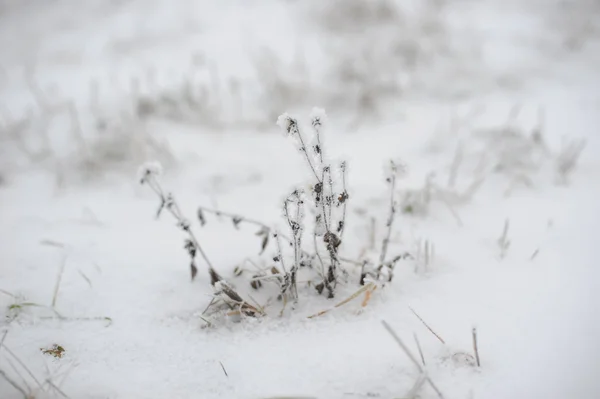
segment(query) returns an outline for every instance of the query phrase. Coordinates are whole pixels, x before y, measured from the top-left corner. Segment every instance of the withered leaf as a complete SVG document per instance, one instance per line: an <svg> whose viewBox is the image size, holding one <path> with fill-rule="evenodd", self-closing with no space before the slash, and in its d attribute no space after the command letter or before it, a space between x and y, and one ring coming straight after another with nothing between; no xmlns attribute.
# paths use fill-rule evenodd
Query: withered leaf
<svg viewBox="0 0 600 399"><path fill-rule="evenodd" d="M185 241L184 250L185 248L191 258L194 259L196 255L196 247L194 243L189 239L186 239Z"/></svg>
<svg viewBox="0 0 600 399"><path fill-rule="evenodd" d="M190 265L191 273L191 280L193 281L195 278L197 274L198 270L194 262L192 261Z"/></svg>
<svg viewBox="0 0 600 399"><path fill-rule="evenodd" d="M251 287L256 290L257 290L262 287L262 282L259 280L252 280L250 283ZM254 278L259 277L261 276L256 275L252 277Z"/></svg>
<svg viewBox="0 0 600 399"><path fill-rule="evenodd" d="M201 225L202 226L204 226L206 224L206 220L204 216L204 212L199 208L197 211L197 216L199 221Z"/></svg>
<svg viewBox="0 0 600 399"><path fill-rule="evenodd" d="M264 234L261 245L261 250L259 253L259 255L261 255L263 254L265 250L268 245L269 241L269 234Z"/></svg>
<svg viewBox="0 0 600 399"><path fill-rule="evenodd" d="M218 273L211 267L209 269L209 273L211 280L211 284L213 287L216 283L217 282L222 280L222 279Z"/></svg>
<svg viewBox="0 0 600 399"><path fill-rule="evenodd" d="M339 195L337 201L338 199L338 204L342 204L346 202L349 198L349 195L346 190Z"/></svg>
<svg viewBox="0 0 600 399"><path fill-rule="evenodd" d="M164 198L161 198L161 203L160 201L159 207L156 213L156 216L157 220L162 212L162 211L165 207L166 206L166 202Z"/></svg>

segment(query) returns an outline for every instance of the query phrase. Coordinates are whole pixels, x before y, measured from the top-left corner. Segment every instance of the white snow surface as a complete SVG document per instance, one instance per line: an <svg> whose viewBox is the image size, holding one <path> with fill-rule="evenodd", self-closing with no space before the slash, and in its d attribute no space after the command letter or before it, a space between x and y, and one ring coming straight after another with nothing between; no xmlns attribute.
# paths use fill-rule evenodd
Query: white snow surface
<svg viewBox="0 0 600 399"><path fill-rule="evenodd" d="M600 340L600 270L595 252L600 224L600 6L595 1L377 1L406 9L405 24L376 22L340 33L322 28L324 16L348 14L340 1L73 0L0 1L0 338L0 399L24 397L3 375L38 398L67 396L71 398L404 398L420 374L380 321L385 320L416 355L415 334L420 341L428 375L447 399L600 398ZM391 158L407 166L407 176L398 179L396 197L400 202L410 189L420 195L428 174L436 186L447 188L443 201L412 202L412 213L398 212L391 236L389 256L408 250L417 259L398 262L392 282L376 290L363 309L364 295L317 318L306 318L337 303L358 290L359 269L346 263L350 278L330 301L301 282L299 302L294 310L273 298L262 318L210 316L210 328L201 316L213 293L205 263L197 258L198 276L192 283L183 234L165 211L156 221L157 196L135 176L145 161L163 163L162 187L173 194L218 272L245 295L249 293L263 305L277 290L267 284L259 291L250 289L246 273L236 278L233 270L247 258L269 267L276 250L272 242L261 257L257 228L205 215L209 223L201 228L195 217L198 205L255 218L289 233L281 212L284 198L296 187L308 188L314 181L305 159L276 126L277 116L287 112L308 132L312 108L328 118L323 128L323 147L332 163L347 160L348 214L341 255L356 260L370 244L370 219L376 218L376 248L366 254L377 259L390 206L384 168ZM167 90L178 90L187 79L197 81L209 95L200 112L186 103L161 113L155 103L145 117L133 116L141 98L158 98ZM374 51L355 60L370 82L368 88L342 80L339 62L365 43ZM582 154L567 181L557 181L557 155L570 140L586 139ZM400 67L385 45L400 37L423 53L415 69ZM541 122L544 148L508 131L513 128L529 136ZM447 183L458 146L463 153L454 186ZM473 327L477 327L480 367L471 365ZM507 219L509 245L503 257L498 242ZM66 349L57 359L39 350L57 344ZM377 100L373 109L358 100L360 89ZM422 252L425 240L436 252L425 267ZM419 398L437 398L427 383L418 391ZM460 197L478 177L484 181L472 195ZM26 155L19 142L28 148L49 150L38 157ZM429 30L417 25L411 12L432 23ZM312 249L311 229L305 229L304 245ZM42 384L42 389L15 359L19 359ZM437 340L411 309L445 341ZM54 107L66 103L78 117ZM95 140L119 138L102 148ZM435 31L439 18L445 23L442 34ZM388 92L391 80L400 86Z"/></svg>

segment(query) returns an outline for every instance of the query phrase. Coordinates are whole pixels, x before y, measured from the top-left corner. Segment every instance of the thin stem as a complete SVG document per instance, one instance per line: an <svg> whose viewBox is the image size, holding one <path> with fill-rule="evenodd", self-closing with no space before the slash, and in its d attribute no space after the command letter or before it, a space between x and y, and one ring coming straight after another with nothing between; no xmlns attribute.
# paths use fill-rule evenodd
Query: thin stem
<svg viewBox="0 0 600 399"><path fill-rule="evenodd" d="M445 397L433 382L430 377L427 376L423 368L417 359L408 348L401 339L386 321L381 321L384 327L394 339L396 342L406 354L409 358L415 365L422 375L425 375L426 380L439 397L441 398Z"/></svg>
<svg viewBox="0 0 600 399"><path fill-rule="evenodd" d="M479 353L478 349L477 332L476 328L473 328L472 331L473 346L476 360L477 366L479 367L481 366L480 361Z"/></svg>
<svg viewBox="0 0 600 399"><path fill-rule="evenodd" d="M59 273L55 284L52 302L50 306L55 309L57 300L61 282L63 273L66 265L66 255L64 255L61 264L59 271Z"/></svg>
<svg viewBox="0 0 600 399"><path fill-rule="evenodd" d="M322 166L324 157L323 152L323 148L321 144L320 133L319 125L315 125L313 122L313 128L315 132L316 140L317 138L317 143L319 151L318 150L319 159Z"/></svg>
<svg viewBox="0 0 600 399"><path fill-rule="evenodd" d="M390 185L390 213L386 224L387 232L385 237L382 243L382 249L380 254L379 263L381 265L383 265L387 254L389 242L391 237L392 227L395 216L396 210L396 206L394 198L395 189L396 181L396 177L395 173L392 173Z"/></svg>
<svg viewBox="0 0 600 399"><path fill-rule="evenodd" d="M30 376L39 387L42 388L41 383L37 379L32 372L24 363L24 362L19 359L7 346L2 344L5 350L9 353Z"/></svg>
<svg viewBox="0 0 600 399"><path fill-rule="evenodd" d="M322 180L320 180L318 174L314 165L310 158L310 155L308 154L308 150L305 144L305 142L298 128L297 131L297 136L301 144L301 150L304 154L307 161L314 175L318 182L322 183Z"/></svg>
<svg viewBox="0 0 600 399"><path fill-rule="evenodd" d="M340 239L342 239L345 229L347 209L347 202L348 196L347 198L346 183L346 163L342 162L341 166L342 178L342 190L343 202L342 217L339 234Z"/></svg>
<svg viewBox="0 0 600 399"><path fill-rule="evenodd" d="M280 261L284 273L287 273L284 262L281 246L279 238L279 233L274 233L275 236L278 249L278 257Z"/></svg>
<svg viewBox="0 0 600 399"><path fill-rule="evenodd" d="M231 213L204 207L199 205L198 209L204 212L218 216L223 216L232 219L236 219L242 222L259 226L269 230L272 230L268 225L260 221L252 219L239 215Z"/></svg>
<svg viewBox="0 0 600 399"><path fill-rule="evenodd" d="M420 343L416 334L413 334L416 345L418 349L419 353L423 366L427 365L426 364L422 349Z"/></svg>
<svg viewBox="0 0 600 399"><path fill-rule="evenodd" d="M445 341L425 322L410 306L409 308L411 311L423 324L442 344L445 344Z"/></svg>
<svg viewBox="0 0 600 399"><path fill-rule="evenodd" d="M28 398L29 397L26 391L22 388L16 383L8 377L8 376L4 371L0 369L0 376L1 376L11 385L17 390L26 398Z"/></svg>
<svg viewBox="0 0 600 399"><path fill-rule="evenodd" d="M150 175L146 177L146 181L151 188L160 198L162 206L165 206L171 215L178 221L182 228L187 233L190 240L193 244L209 267L211 278L216 278L218 282L221 278L214 268L207 255L191 230L186 223L188 223L182 216L180 209L172 196L165 196L164 192L154 175Z"/></svg>
<svg viewBox="0 0 600 399"><path fill-rule="evenodd" d="M19 371L10 359L6 359L9 365L14 372L20 379L27 391L31 392L32 390L31 388L24 377L23 377ZM43 389L41 386L40 388L43 390Z"/></svg>
<svg viewBox="0 0 600 399"><path fill-rule="evenodd" d="M321 270L322 276L325 280L326 277L325 274L325 268L323 260L320 253L318 251L317 241L317 237L316 230L315 233L314 232L313 237L315 252L321 266Z"/></svg>

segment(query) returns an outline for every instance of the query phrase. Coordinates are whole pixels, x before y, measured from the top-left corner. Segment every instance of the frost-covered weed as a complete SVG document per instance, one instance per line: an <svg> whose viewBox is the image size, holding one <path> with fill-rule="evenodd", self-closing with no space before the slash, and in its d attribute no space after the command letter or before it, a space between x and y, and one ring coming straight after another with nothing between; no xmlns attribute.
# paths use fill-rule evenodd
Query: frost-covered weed
<svg viewBox="0 0 600 399"><path fill-rule="evenodd" d="M392 282L394 266L400 261L412 258L409 253L388 257L390 241L398 209L398 201L396 197L396 181L406 170L406 165L391 160L386 173L386 180L389 185L390 201L389 213L378 259L350 260L339 255L343 245L346 227L347 205L350 197L346 182L346 161L336 165L330 162L323 147L322 133L327 126L327 116L324 110L316 108L310 113L310 137L295 118L284 112L276 121L284 133L294 144L306 163L311 183L308 191L300 188L295 189L283 201L282 208L287 234L259 221L233 213L201 207L196 212L201 226L206 226L209 213L229 219L236 229L243 225L253 225L259 228L256 234L260 240L260 255L264 254L275 242L276 248L271 257L258 262L246 260L254 269L251 274L249 285L254 290L262 289L266 283L274 283L278 288L275 296L285 304L290 300L296 305L300 298L299 277L320 294L325 293L329 299L336 296L338 286L349 281L354 275L342 265L361 266L361 272L352 280L358 285L367 285L340 304L346 303L364 291L368 296L363 303L368 303L368 298L376 286ZM250 316L264 315L261 305L250 305L234 287L223 279L211 263L193 232L192 222L184 218L172 195L165 192L159 183L158 177L162 170L158 163L145 163L137 174L141 183L149 186L157 195L160 201L157 216L165 209L175 218L177 225L186 235L184 246L191 260L190 265L192 279L198 274L197 254L208 267L211 282L215 288L215 295L207 309L215 308L217 301L227 306L229 310ZM240 277L248 270L240 265L234 269L235 276ZM308 233L313 240L304 239ZM308 247L307 242L312 243L312 248Z"/></svg>

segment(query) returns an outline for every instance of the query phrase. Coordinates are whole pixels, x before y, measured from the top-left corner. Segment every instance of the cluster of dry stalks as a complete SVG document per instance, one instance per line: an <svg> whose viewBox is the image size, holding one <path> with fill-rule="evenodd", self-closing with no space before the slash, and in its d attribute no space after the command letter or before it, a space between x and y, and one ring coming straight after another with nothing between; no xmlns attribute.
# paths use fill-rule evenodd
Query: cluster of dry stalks
<svg viewBox="0 0 600 399"><path fill-rule="evenodd" d="M347 206L350 196L346 183L346 162L335 165L328 162L321 137L326 118L324 110L314 109L310 119L311 138L304 132L297 120L286 114L279 116L278 124L293 142L305 161L312 181L308 192L302 189L294 189L284 201L282 206L287 232L282 232L262 222L232 213L199 207L196 215L201 226L206 226L209 214L230 219L234 227L238 228L241 224L254 225L260 229L255 233L260 239L260 255L264 254L271 243L274 243L274 255L270 256L273 266L261 268L251 261L256 270L249 281L250 285L254 290L262 289L264 283L270 283L277 287L276 297L284 303L282 311L290 300L295 307L299 300L300 274L306 287L313 287L316 292L334 299L339 285L354 280L355 284L364 286L349 298L336 305L340 306L364 293L363 307L367 304L372 292L379 286L391 282L396 263L413 257L408 252L392 257L388 256L390 240L398 207L396 196L396 181L401 169L394 162L390 162L387 178L390 194L390 210L378 259L352 260L340 256L346 227ZM184 246L190 257L190 267L192 279L196 277L198 270L197 261L206 264L215 294L206 311L217 311L225 308L228 314L251 316L265 315L265 307L254 300L244 300L242 294L218 272L193 232L191 221L185 218L173 196L165 191L159 184L160 166L156 164L144 164L140 170L140 181L151 188L157 195L160 201L157 218L164 209L177 221L177 225L186 235ZM244 269L240 267L234 271L237 276L243 275ZM311 235L312 249L307 244L306 235Z"/></svg>

